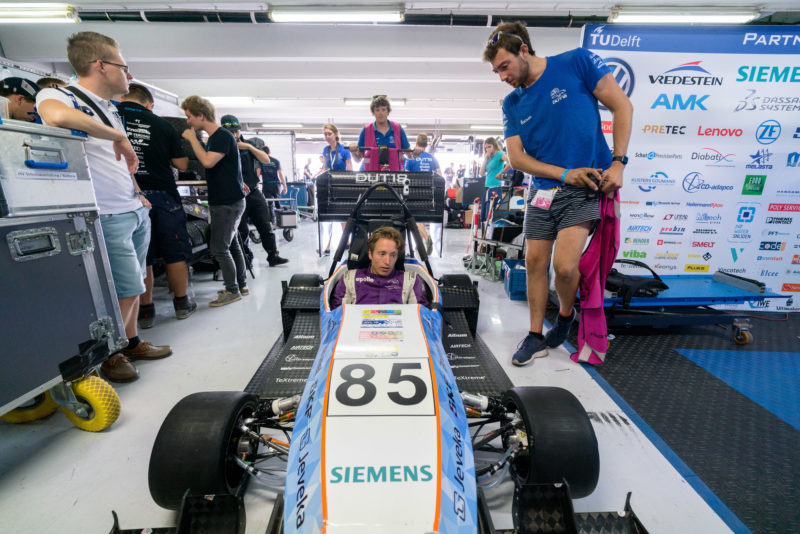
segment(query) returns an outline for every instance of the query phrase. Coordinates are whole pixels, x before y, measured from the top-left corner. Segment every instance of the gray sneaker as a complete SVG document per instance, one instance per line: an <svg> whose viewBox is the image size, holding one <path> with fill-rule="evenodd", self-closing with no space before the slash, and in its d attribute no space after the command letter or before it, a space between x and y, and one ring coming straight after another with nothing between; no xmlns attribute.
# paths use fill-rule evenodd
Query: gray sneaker
<svg viewBox="0 0 800 534"><path fill-rule="evenodd" d="M218 291L218 295L217 299L210 302L208 306L215 307L223 306L233 302L241 300L241 295L238 291L235 293L230 292L226 290Z"/></svg>
<svg viewBox="0 0 800 534"><path fill-rule="evenodd" d="M239 289L241 296L247 296L251 293L250 292L247 286L240 286Z"/></svg>
<svg viewBox="0 0 800 534"><path fill-rule="evenodd" d="M177 319L185 319L194 313L197 307L197 303L193 299L189 298L185 304L179 305L174 303L175 314Z"/></svg>

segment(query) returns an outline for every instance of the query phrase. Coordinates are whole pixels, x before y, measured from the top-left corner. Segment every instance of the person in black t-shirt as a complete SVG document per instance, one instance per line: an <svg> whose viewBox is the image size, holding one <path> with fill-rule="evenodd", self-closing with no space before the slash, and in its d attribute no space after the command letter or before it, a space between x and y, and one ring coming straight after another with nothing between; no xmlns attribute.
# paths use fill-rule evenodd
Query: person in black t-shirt
<svg viewBox="0 0 800 534"><path fill-rule="evenodd" d="M237 143L233 135L215 122L215 110L212 104L204 98L195 95L185 98L181 105L190 127L182 133L183 138L188 140L198 160L206 170L211 232L209 247L211 253L220 265L226 289L218 293L218 298L208 304L213 307L222 306L240 300L242 295L250 294L246 284L246 267L244 257L236 235L236 229L245 210L245 191L249 191L243 180ZM196 138L196 130L204 130L209 136L205 149Z"/></svg>
<svg viewBox="0 0 800 534"><path fill-rule="evenodd" d="M153 326L155 318L155 308L152 300L153 280L153 266L159 257L163 258L169 283L174 293L173 303L177 319L188 318L196 310L196 304L188 295L188 271L187 262L191 257L191 244L186 228L186 215L183 210L171 166L185 171L188 166L188 159L184 153L178 133L171 124L152 112L154 101L152 94L145 86L132 83L118 107L128 137L139 159L139 166L135 176L138 183L152 206L149 215L151 222L151 238L147 255L147 275L145 279L146 292L141 295L138 317L139 327L145 329Z"/></svg>
<svg viewBox="0 0 800 534"><path fill-rule="evenodd" d="M289 260L279 256L276 243L276 239L271 225L272 213L264 195L261 190L262 185L258 174L263 166L269 165L272 160L265 151L259 149L241 137L239 120L233 115L224 115L221 120L222 126L232 132L237 141L239 150L244 183L250 189L247 193L245 210L238 227L243 243L249 233L248 220L252 221L258 230L262 240L262 245L267 253L269 267L287 263Z"/></svg>

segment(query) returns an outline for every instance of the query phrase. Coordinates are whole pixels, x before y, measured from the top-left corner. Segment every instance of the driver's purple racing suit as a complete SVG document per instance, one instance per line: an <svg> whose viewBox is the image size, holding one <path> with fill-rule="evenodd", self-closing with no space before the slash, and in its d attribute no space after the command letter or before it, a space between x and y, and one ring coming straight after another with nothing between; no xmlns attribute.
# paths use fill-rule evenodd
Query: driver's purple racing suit
<svg viewBox="0 0 800 534"><path fill-rule="evenodd" d="M429 302L426 296L422 280L417 277L412 273L394 270L386 277L381 276L371 273L368 267L349 272L337 282L330 299L331 310L344 303L367 304L391 304L418 303L429 308ZM349 293L347 285L351 283L351 290ZM405 298L404 293L408 294Z"/></svg>

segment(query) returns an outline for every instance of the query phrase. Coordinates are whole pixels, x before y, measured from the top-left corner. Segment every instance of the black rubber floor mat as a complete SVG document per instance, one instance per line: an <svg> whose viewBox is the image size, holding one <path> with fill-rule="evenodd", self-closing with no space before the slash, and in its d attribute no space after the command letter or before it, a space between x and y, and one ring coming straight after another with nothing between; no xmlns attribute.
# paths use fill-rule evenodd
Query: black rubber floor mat
<svg viewBox="0 0 800 534"><path fill-rule="evenodd" d="M752 320L753 345L737 346L732 342L730 327L723 328L713 325L662 330L644 329L635 330L617 329L604 364L593 369L616 391L747 528L757 533L777 533L800 532L800 431L707 371L680 354L678 350L726 351L730 366L747 373L746 380L764 382L764 378L746 357L748 352L800 353L800 315L790 315L787 321ZM570 342L577 347L573 329ZM769 383L757 385L769 388Z"/></svg>
<svg viewBox="0 0 800 534"><path fill-rule="evenodd" d="M245 389L246 393L253 393L264 399L280 398L302 393L314 360L320 340L319 329L319 316L315 313L299 313L296 319L288 341L284 344L281 337L274 343L267 356ZM513 385L480 336L475 341L470 334L464 312L447 312L449 324L445 324L444 346L459 389L470 393L490 395L499 395Z"/></svg>

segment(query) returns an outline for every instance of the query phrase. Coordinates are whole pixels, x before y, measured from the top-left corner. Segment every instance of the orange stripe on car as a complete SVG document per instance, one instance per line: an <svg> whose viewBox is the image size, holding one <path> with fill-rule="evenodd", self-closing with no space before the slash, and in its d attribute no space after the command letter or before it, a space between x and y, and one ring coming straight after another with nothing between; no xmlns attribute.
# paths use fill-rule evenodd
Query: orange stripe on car
<svg viewBox="0 0 800 534"><path fill-rule="evenodd" d="M321 440L321 489L322 511L322 524L321 533L325 534L327 527L328 514L326 494L326 458L325 454L326 450L326 425L328 405L328 396L334 359L337 345L344 323L346 309L346 305L342 304L342 314L336 339L331 356L326 382L322 417Z"/></svg>

